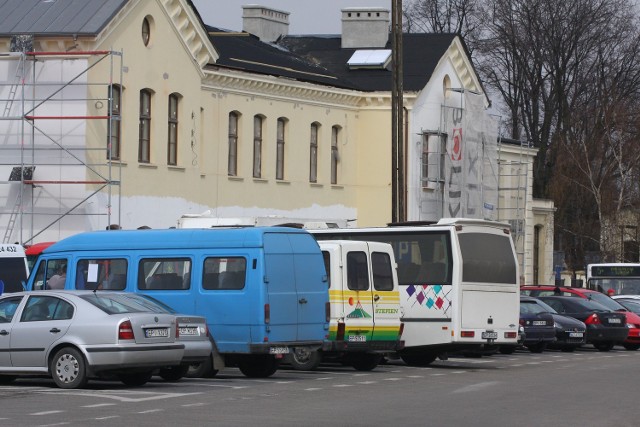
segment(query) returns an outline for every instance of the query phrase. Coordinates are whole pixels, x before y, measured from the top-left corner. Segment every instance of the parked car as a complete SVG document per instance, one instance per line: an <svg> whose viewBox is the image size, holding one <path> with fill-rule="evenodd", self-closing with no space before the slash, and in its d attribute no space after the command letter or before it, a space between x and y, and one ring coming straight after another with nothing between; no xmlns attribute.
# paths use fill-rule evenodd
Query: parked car
<svg viewBox="0 0 640 427"><path fill-rule="evenodd" d="M566 296L543 296L538 298L550 306L558 313L575 318L585 323L587 330L586 342L591 344L600 351L608 351L612 349L615 344L624 342L629 332L626 323L625 313L613 311L605 306L593 300Z"/></svg>
<svg viewBox="0 0 640 427"><path fill-rule="evenodd" d="M540 299L534 298L535 303L551 314L554 320L554 326L556 334L556 341L549 344L548 348L559 349L562 351L570 352L586 343L586 327L585 323L572 317L559 314L550 306Z"/></svg>
<svg viewBox="0 0 640 427"><path fill-rule="evenodd" d="M175 315L142 308L139 304L132 304L130 298L122 293L82 291L49 291L7 293L0 298L0 383L9 383L21 375L40 375L52 377L58 387L68 389L80 388L86 385L89 378L117 379L128 385L142 385L149 380L154 370L179 365L183 358L185 345L176 341L177 324Z"/></svg>
<svg viewBox="0 0 640 427"><path fill-rule="evenodd" d="M537 304L534 298L521 296L520 301L520 324L524 329L524 338L521 344L532 352L539 353L543 351L548 345L556 340L553 317L543 308ZM501 346L499 351L504 354L508 354L515 351L516 346Z"/></svg>
<svg viewBox="0 0 640 427"><path fill-rule="evenodd" d="M156 312L175 314L179 333L176 341L185 344L184 357L179 365L163 368L158 371L158 375L167 381L177 381L186 375L192 366L196 366L210 359L212 354L212 343L206 322L206 318L202 316L192 315L188 315L177 313L174 309L160 301L146 294L126 293L125 296L137 304Z"/></svg>
<svg viewBox="0 0 640 427"><path fill-rule="evenodd" d="M640 298L629 298L629 295L620 295L618 296L612 296L612 298L622 305L627 309L635 313L636 314L640 315ZM635 297L637 296L632 296Z"/></svg>
<svg viewBox="0 0 640 427"><path fill-rule="evenodd" d="M629 332L627 338L621 344L628 350L636 350L640 349L640 315L629 310L609 296L597 291L583 288L544 286L521 286L521 293L535 297L545 296L560 295L579 297L595 301L603 305L611 310L624 313L626 317L626 322Z"/></svg>

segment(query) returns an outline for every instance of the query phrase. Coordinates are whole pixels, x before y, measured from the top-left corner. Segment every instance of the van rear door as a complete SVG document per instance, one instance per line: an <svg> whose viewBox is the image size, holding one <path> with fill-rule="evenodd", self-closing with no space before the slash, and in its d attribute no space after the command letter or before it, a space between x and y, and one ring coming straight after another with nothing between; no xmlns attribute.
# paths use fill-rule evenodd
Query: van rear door
<svg viewBox="0 0 640 427"><path fill-rule="evenodd" d="M370 273L370 259L366 243L360 242L343 242L342 261L343 273L343 311L345 315L345 342L369 342L373 339L374 319L374 298L372 290L372 279Z"/></svg>
<svg viewBox="0 0 640 427"><path fill-rule="evenodd" d="M325 310L328 299L326 276L323 260L318 244L312 236L305 232L277 233L264 233L265 282L270 316L269 341L321 341L325 338L327 323Z"/></svg>
<svg viewBox="0 0 640 427"><path fill-rule="evenodd" d="M400 305L400 300L395 262L392 248L387 244L376 242L368 242L372 279L372 288L374 327L372 339L376 341L397 341L399 338L400 326L401 322L399 309Z"/></svg>

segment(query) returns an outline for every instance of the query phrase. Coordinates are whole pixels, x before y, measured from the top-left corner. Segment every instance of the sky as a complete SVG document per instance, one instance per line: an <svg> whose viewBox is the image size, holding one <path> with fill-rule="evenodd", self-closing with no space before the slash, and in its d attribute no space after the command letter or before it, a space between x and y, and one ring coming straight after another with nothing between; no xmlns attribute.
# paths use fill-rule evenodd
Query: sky
<svg viewBox="0 0 640 427"><path fill-rule="evenodd" d="M383 7L391 11L391 0L192 0L205 24L225 29L237 31L242 31L242 6L251 4L269 7L290 13L289 18L289 34L341 34L341 9L349 7Z"/></svg>

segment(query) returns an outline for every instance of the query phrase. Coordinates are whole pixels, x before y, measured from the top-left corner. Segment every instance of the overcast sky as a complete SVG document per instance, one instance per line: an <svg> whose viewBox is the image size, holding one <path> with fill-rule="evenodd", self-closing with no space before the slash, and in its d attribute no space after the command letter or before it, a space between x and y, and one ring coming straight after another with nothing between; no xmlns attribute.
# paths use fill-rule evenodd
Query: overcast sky
<svg viewBox="0 0 640 427"><path fill-rule="evenodd" d="M348 7L382 7L391 10L391 0L192 0L205 24L225 29L237 31L242 30L242 5L256 4L269 7L290 13L289 18L289 34L341 34L341 9Z"/></svg>

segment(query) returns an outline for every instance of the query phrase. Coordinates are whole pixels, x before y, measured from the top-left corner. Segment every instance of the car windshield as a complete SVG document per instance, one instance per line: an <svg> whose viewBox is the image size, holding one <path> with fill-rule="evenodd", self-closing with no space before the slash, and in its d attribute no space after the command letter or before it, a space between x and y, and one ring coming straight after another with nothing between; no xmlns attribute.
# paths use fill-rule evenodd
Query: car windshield
<svg viewBox="0 0 640 427"><path fill-rule="evenodd" d="M542 307L546 312L554 314L557 314L557 311L543 301L537 299L536 304Z"/></svg>
<svg viewBox="0 0 640 427"><path fill-rule="evenodd" d="M629 311L618 302L614 300L608 296L598 292L589 292L584 295L590 300L594 301L614 311Z"/></svg>
<svg viewBox="0 0 640 427"><path fill-rule="evenodd" d="M520 314L535 314L548 313L549 311L540 305L535 301L521 301L520 308Z"/></svg>
<svg viewBox="0 0 640 427"><path fill-rule="evenodd" d="M617 301L629 310L635 313L640 314L640 301L629 300L627 299L623 299Z"/></svg>
<svg viewBox="0 0 640 427"><path fill-rule="evenodd" d="M163 312L172 314L176 314L175 310L169 306L153 297L145 294L133 294L127 295L128 298L132 298L134 300L138 303L142 305L148 306L154 310L158 310L159 312Z"/></svg>
<svg viewBox="0 0 640 427"><path fill-rule="evenodd" d="M576 298L572 300L574 304L582 309L581 311L590 311L607 312L616 311L594 300L580 298L580 299Z"/></svg>
<svg viewBox="0 0 640 427"><path fill-rule="evenodd" d="M144 298L138 297L134 294L117 294L98 292L93 294L82 295L81 298L109 314L144 312L161 313L167 313L166 309L159 305L154 303L150 300Z"/></svg>

